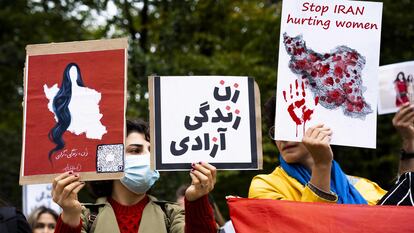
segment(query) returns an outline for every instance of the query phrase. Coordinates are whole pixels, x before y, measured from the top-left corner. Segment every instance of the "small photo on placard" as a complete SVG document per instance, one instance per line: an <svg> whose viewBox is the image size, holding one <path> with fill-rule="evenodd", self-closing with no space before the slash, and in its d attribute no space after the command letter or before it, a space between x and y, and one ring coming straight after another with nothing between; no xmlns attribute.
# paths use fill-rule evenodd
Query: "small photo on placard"
<svg viewBox="0 0 414 233"><path fill-rule="evenodd" d="M410 61L408 62L404 62L386 65L380 67L379 80L379 89L378 110L378 114L382 115L383 114L395 113L402 104L409 102L412 104L414 103L414 61Z"/></svg>

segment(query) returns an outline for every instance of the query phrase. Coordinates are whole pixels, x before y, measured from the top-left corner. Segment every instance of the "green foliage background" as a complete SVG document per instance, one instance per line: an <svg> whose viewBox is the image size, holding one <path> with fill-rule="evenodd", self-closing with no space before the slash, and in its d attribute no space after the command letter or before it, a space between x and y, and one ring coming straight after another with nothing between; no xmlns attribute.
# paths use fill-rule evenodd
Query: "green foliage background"
<svg viewBox="0 0 414 233"><path fill-rule="evenodd" d="M0 173L0 195L17 206L21 206L21 188L18 184L22 135L22 99L23 71L25 56L25 45L31 44L120 37L128 36L130 44L129 54L128 89L129 94L127 116L131 118L139 117L148 120L147 85L147 76L154 74L163 75L244 75L255 77L261 91L262 104L275 92L281 8L281 1L272 0L116 0L0 0ZM400 140L391 124L392 115L379 116L377 129L378 141L376 150L340 147L334 147L335 157L341 164L345 172L369 178L388 188L396 175ZM380 64L386 64L414 60L414 2L410 0L384 0ZM277 164L277 149L267 137L266 125L263 126L264 171L219 171L218 182L213 194L223 212L227 214L225 195L236 195L246 197L251 178L257 173L270 173ZM164 172L152 192L162 199L175 200L175 189L182 183L189 182L188 174L184 172ZM97 24L99 20L106 15L105 9L110 5L118 11L115 15ZM81 195L82 201L91 201L85 190Z"/></svg>

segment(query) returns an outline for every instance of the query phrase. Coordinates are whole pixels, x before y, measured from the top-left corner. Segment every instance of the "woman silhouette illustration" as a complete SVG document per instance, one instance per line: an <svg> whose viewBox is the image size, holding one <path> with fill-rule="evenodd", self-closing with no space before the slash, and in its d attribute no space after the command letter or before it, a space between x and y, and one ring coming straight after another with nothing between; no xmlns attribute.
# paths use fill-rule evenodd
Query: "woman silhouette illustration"
<svg viewBox="0 0 414 233"><path fill-rule="evenodd" d="M86 133L86 137L92 139L102 139L102 137L107 131L100 121L103 115L99 111L99 103L101 99L101 93L97 92L96 90L85 87L82 78L80 69L78 65L74 63L70 63L66 67L63 73L63 78L60 90L56 84L49 89L45 83L44 88L45 95L49 100L48 109L55 114L56 123L50 131L48 135L49 139L56 145L49 153L48 157L50 162L52 162L52 154L64 148L65 144L63 139L63 135L67 130L77 135L84 133Z"/></svg>

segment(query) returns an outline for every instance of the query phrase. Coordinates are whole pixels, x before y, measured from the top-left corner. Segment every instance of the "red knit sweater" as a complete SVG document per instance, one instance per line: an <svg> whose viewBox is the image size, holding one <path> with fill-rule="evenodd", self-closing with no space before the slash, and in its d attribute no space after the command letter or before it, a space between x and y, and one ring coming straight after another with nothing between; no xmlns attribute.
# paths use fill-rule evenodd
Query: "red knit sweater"
<svg viewBox="0 0 414 233"><path fill-rule="evenodd" d="M148 196L145 196L145 198L136 204L131 206L125 206L120 204L113 199L109 197L108 201L111 205L115 213L116 219L121 233L137 233L138 231L142 215L144 209L149 200Z"/></svg>
<svg viewBox="0 0 414 233"><path fill-rule="evenodd" d="M216 224L214 218L213 211L208 201L207 195L195 201L191 202L185 200L185 207L186 211L185 218L185 233L213 233L217 232ZM149 201L147 196L137 204L130 206L123 206L110 197L108 201L111 205L115 213L119 228L121 233L137 233L139 228L140 222L144 208ZM82 223L81 219L78 226L74 228L64 223L63 222L60 215L56 226L55 233L81 233Z"/></svg>

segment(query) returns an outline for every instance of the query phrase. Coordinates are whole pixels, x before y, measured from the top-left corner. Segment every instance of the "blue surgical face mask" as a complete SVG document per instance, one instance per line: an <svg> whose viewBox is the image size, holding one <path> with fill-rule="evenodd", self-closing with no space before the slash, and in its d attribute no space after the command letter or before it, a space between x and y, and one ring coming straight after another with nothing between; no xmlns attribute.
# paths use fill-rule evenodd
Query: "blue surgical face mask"
<svg viewBox="0 0 414 233"><path fill-rule="evenodd" d="M150 168L150 154L146 154L142 155L129 155L125 156L125 162L124 177L120 181L126 188L132 192L139 194L147 192L159 178L159 174L158 171L152 170Z"/></svg>

